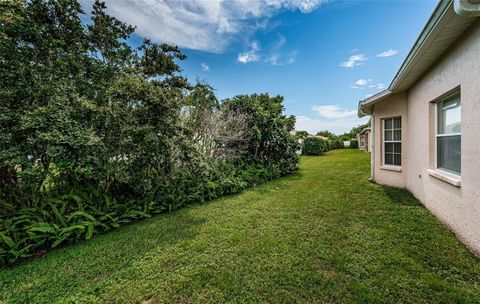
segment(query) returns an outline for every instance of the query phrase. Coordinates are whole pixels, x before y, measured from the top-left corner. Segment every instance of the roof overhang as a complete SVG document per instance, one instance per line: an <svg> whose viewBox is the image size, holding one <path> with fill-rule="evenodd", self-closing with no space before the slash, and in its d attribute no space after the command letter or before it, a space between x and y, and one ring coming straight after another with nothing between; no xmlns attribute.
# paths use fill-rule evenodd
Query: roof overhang
<svg viewBox="0 0 480 304"><path fill-rule="evenodd" d="M380 92L366 99L359 102L358 111L358 116L361 117L372 114L372 107L377 103L382 101L388 97L392 95L392 92L388 89L385 90Z"/></svg>
<svg viewBox="0 0 480 304"><path fill-rule="evenodd" d="M363 129L359 134L360 135L362 135L372 130L371 129L370 127L367 127Z"/></svg>
<svg viewBox="0 0 480 304"><path fill-rule="evenodd" d="M388 89L359 102L359 106L358 113L359 117L371 114L371 110L373 105L383 100L390 95L408 90L447 50L463 33L467 28L475 22L480 14L480 5L477 4L480 0L441 0L438 4L430 18L388 88ZM465 12L461 14L458 12Z"/></svg>

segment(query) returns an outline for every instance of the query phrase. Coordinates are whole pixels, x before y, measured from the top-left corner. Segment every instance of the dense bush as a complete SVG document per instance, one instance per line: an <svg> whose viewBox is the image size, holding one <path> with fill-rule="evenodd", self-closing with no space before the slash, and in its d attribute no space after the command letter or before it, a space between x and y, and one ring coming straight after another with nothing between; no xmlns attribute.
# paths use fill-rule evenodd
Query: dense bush
<svg viewBox="0 0 480 304"><path fill-rule="evenodd" d="M320 154L328 151L329 149L328 142L316 137L306 137L303 144L303 149L302 153L306 155L320 155Z"/></svg>
<svg viewBox="0 0 480 304"><path fill-rule="evenodd" d="M115 228L121 225L162 212L175 210L187 204L203 202L222 195L239 192L246 187L295 171L298 161L296 140L290 135L295 123L294 118L283 115L282 96L271 97L266 94L243 95L219 102L208 85L200 84L193 86L177 73L181 70L176 62L187 58L175 47L146 40L136 49L126 43L135 29L107 15L103 3L95 1L90 22L81 23L81 7L76 0L55 1L51 0L21 1L11 0L1 3L0 24L0 199L0 264L13 262L38 252Z"/></svg>
<svg viewBox="0 0 480 304"><path fill-rule="evenodd" d="M344 144L343 141L339 140L331 140L327 143L329 144L329 149L331 150L338 149L342 149L344 148Z"/></svg>
<svg viewBox="0 0 480 304"><path fill-rule="evenodd" d="M358 149L358 140L356 139L351 139L350 142L350 146L348 146L352 149Z"/></svg>

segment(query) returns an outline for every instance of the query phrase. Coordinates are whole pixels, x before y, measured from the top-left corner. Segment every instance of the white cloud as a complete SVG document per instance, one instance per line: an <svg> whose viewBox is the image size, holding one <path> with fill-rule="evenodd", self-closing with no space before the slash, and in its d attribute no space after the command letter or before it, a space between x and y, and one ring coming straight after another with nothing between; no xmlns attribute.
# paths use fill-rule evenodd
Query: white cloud
<svg viewBox="0 0 480 304"><path fill-rule="evenodd" d="M147 37L159 42L172 43L180 47L211 52L221 52L233 41L250 37L256 30L267 27L270 18L284 11L299 11L303 13L310 13L329 0L106 0L107 12L121 20L137 27L137 34L143 37ZM93 0L80 0L85 12L90 12Z"/></svg>
<svg viewBox="0 0 480 304"><path fill-rule="evenodd" d="M349 131L353 128L368 121L368 117L358 118L354 117L347 119L328 120L309 117L310 116L296 116L296 121L295 130L305 130L311 134L315 134L320 131L324 130L328 130L338 135Z"/></svg>
<svg viewBox="0 0 480 304"><path fill-rule="evenodd" d="M202 71L209 71L210 69L208 64L202 62L201 65Z"/></svg>
<svg viewBox="0 0 480 304"><path fill-rule="evenodd" d="M358 111L354 110L349 110L343 109L336 105L327 105L325 106L314 106L313 105L312 110L316 112L321 116L325 118L331 119L348 118L355 117Z"/></svg>
<svg viewBox="0 0 480 304"><path fill-rule="evenodd" d="M254 62L259 60L259 56L255 53L251 51L248 52L240 53L239 52L237 59L240 62L245 64L249 62Z"/></svg>
<svg viewBox="0 0 480 304"><path fill-rule="evenodd" d="M258 42L253 42L249 44L249 50L244 52L239 53L236 60L244 64L251 62L256 62L262 60L267 63L271 65L278 65L276 66L291 64L296 61L297 54L297 50L288 51L288 52L282 51L287 42L286 38L282 35L279 34L279 39L265 49L261 48Z"/></svg>
<svg viewBox="0 0 480 304"><path fill-rule="evenodd" d="M368 59L362 54L354 54L356 55L352 55L347 61L343 62L340 63L340 66L343 67L348 68L352 68L355 66L363 65Z"/></svg>
<svg viewBox="0 0 480 304"><path fill-rule="evenodd" d="M372 79L360 79L356 81L355 84L355 85L360 86L364 86L372 82Z"/></svg>
<svg viewBox="0 0 480 304"><path fill-rule="evenodd" d="M369 88L384 89L385 89L385 85L382 83L378 83L376 84L372 84L368 86Z"/></svg>
<svg viewBox="0 0 480 304"><path fill-rule="evenodd" d="M237 59L240 62L244 64L251 62L255 62L260 60L260 56L258 53L260 49L259 44L256 42L252 42L250 45L250 50L246 52L240 53L238 54Z"/></svg>
<svg viewBox="0 0 480 304"><path fill-rule="evenodd" d="M345 109L337 105L324 105L320 106L313 106L311 110L321 117L308 116L304 115L296 116L296 130L305 130L312 134L322 130L328 130L337 134L341 134L350 130L354 127L367 122L368 121L368 117L358 118L357 114L357 110L351 110Z"/></svg>
<svg viewBox="0 0 480 304"><path fill-rule="evenodd" d="M369 88L373 88L380 89L380 90L385 88L385 86L382 82L374 83L372 79L360 79L356 81L349 87L356 89L363 89L367 87Z"/></svg>
<svg viewBox="0 0 480 304"><path fill-rule="evenodd" d="M388 50L376 55L378 57L388 57L396 55L398 52L399 51L392 49L390 49Z"/></svg>

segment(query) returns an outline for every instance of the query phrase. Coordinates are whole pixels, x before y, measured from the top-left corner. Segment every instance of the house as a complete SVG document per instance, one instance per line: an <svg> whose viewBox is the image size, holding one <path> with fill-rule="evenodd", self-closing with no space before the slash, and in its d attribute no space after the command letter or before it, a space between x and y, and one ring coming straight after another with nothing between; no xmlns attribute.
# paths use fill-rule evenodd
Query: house
<svg viewBox="0 0 480 304"><path fill-rule="evenodd" d="M324 136L318 135L308 135L307 137L312 138L316 138L326 141L330 138Z"/></svg>
<svg viewBox="0 0 480 304"><path fill-rule="evenodd" d="M371 155L371 179L377 183L407 189L416 197L434 214L454 231L458 238L480 256L480 0L456 0L454 1L440 1L387 90L359 102L359 116L370 115L373 148Z"/></svg>
<svg viewBox="0 0 480 304"><path fill-rule="evenodd" d="M358 134L357 135L358 148L361 150L364 150L368 152L371 152L373 147L372 143L372 139L371 134L372 134L371 129L370 127L366 127Z"/></svg>

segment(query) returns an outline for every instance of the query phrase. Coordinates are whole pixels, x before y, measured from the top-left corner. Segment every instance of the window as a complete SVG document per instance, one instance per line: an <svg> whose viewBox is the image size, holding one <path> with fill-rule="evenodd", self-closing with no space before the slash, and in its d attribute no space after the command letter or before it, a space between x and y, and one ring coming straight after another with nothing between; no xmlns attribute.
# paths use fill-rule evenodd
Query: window
<svg viewBox="0 0 480 304"><path fill-rule="evenodd" d="M401 166L401 117L383 119L383 164L386 165Z"/></svg>
<svg viewBox="0 0 480 304"><path fill-rule="evenodd" d="M437 168L441 169L460 175L461 173L461 107L460 94L456 93L455 95L448 97L448 98L437 103L436 108L436 119L437 123L436 130L436 146Z"/></svg>

